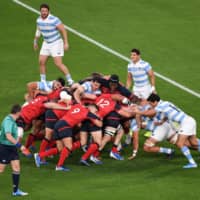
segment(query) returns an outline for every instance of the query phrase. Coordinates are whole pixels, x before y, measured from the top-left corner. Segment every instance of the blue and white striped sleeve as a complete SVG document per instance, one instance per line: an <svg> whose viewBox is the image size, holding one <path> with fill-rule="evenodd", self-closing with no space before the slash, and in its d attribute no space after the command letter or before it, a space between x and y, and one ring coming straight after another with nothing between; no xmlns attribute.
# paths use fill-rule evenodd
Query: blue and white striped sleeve
<svg viewBox="0 0 200 200"><path fill-rule="evenodd" d="M59 18L55 17L54 25L57 26L60 24L62 24L61 20Z"/></svg>
<svg viewBox="0 0 200 200"><path fill-rule="evenodd" d="M144 68L145 71L148 72L152 69L151 65L148 63L147 62Z"/></svg>

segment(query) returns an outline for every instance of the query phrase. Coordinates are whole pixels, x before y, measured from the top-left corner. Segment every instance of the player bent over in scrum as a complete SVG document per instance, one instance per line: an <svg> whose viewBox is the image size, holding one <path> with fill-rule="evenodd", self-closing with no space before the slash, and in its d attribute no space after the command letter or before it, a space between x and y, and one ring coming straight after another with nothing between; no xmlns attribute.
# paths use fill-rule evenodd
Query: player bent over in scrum
<svg viewBox="0 0 200 200"><path fill-rule="evenodd" d="M191 146L197 148L199 152L200 150L200 141L196 136L196 121L191 117L185 113L180 109L170 102L160 100L159 96L155 94L151 94L147 99L153 108L149 110L145 111L142 112L135 108L135 112L142 115L149 116L154 116L158 113L164 114L167 119L174 122L176 122L181 125L180 126L178 133L178 139L176 143L177 147L178 147L189 162L189 163L183 166L183 168L187 169L188 168L194 168L198 167L192 156L189 149L185 144L187 140L189 141Z"/></svg>

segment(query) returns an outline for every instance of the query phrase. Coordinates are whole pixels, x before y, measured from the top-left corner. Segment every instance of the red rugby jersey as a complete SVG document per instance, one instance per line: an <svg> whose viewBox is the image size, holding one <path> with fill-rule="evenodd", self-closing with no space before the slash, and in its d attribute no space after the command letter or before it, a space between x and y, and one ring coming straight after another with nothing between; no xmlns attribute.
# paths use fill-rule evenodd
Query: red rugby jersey
<svg viewBox="0 0 200 200"><path fill-rule="evenodd" d="M70 110L68 110L66 114L61 118L61 120L65 120L71 127L73 127L79 123L86 119L88 119L88 116L89 110L85 107L79 104L76 104L72 106Z"/></svg>
<svg viewBox="0 0 200 200"><path fill-rule="evenodd" d="M53 112L57 117L59 120L61 118L66 114L67 110L65 110L53 109ZM66 103L62 102L57 103L63 106L63 107L67 107Z"/></svg>
<svg viewBox="0 0 200 200"><path fill-rule="evenodd" d="M112 99L112 95L110 94L102 94L101 96L97 97L96 101L95 99L95 103L99 108L99 110L98 115L103 118L104 117L109 113L112 111L114 111L117 103Z"/></svg>
<svg viewBox="0 0 200 200"><path fill-rule="evenodd" d="M28 103L28 104L23 107L22 108L21 113L21 117L24 119L25 123L30 124L32 123L32 121L44 113L46 109L44 106L44 103L48 101L48 97L46 96L39 96L37 97Z"/></svg>

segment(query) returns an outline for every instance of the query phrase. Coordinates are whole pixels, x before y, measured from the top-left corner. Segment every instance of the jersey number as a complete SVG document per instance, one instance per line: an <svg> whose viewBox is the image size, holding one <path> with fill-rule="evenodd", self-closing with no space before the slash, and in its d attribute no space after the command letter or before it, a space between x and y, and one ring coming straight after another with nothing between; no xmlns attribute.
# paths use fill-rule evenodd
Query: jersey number
<svg viewBox="0 0 200 200"><path fill-rule="evenodd" d="M109 101L104 99L100 99L99 103L98 101L97 104L98 106L102 108L106 108L105 107L110 105L110 102Z"/></svg>
<svg viewBox="0 0 200 200"><path fill-rule="evenodd" d="M74 114L80 112L80 109L78 108L76 108L70 113Z"/></svg>

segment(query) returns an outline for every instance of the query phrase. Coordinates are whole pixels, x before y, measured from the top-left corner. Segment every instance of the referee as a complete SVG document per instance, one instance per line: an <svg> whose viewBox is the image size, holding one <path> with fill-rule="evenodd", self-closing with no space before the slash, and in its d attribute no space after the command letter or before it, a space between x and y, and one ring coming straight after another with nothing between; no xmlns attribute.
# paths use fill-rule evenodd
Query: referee
<svg viewBox="0 0 200 200"><path fill-rule="evenodd" d="M11 109L11 113L5 117L3 121L2 121L0 133L0 173L3 173L4 169L5 169L6 165L10 163L13 171L12 173L13 191L12 195L15 196L24 196L29 194L27 193L22 191L18 188L20 177L20 164L19 157L17 149L19 148L22 151L26 148L18 142L17 139L18 135L17 132L17 128L16 119L20 116L21 106L17 104L13 105Z"/></svg>

